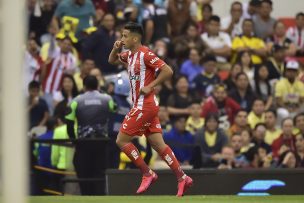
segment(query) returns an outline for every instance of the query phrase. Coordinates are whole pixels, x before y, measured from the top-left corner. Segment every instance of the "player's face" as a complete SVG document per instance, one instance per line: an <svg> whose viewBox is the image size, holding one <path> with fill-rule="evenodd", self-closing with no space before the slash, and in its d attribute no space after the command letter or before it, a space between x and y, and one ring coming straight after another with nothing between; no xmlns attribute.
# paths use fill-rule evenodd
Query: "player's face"
<svg viewBox="0 0 304 203"><path fill-rule="evenodd" d="M139 39L138 38L135 34L132 33L128 30L124 29L122 33L122 36L121 40L125 49L129 49L133 47L135 43L137 43Z"/></svg>

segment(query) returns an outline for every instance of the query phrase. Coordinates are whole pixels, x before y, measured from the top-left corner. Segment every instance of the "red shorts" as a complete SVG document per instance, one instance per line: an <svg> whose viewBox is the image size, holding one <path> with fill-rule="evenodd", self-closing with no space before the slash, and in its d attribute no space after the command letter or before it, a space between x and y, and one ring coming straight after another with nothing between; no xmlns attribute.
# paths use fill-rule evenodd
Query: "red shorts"
<svg viewBox="0 0 304 203"><path fill-rule="evenodd" d="M128 114L126 115L124 120L121 125L120 130L122 132L131 136L139 136L143 135L147 136L152 133L162 133L162 131L158 116L159 107L151 107L153 108L148 108L141 110L136 108L132 108Z"/></svg>

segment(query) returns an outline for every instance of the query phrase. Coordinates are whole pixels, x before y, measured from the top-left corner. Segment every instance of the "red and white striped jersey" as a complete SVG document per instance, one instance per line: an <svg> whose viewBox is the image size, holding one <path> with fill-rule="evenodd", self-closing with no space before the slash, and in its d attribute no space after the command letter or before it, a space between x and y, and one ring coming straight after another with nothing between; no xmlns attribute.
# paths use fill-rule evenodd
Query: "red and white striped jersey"
<svg viewBox="0 0 304 203"><path fill-rule="evenodd" d="M34 56L27 51L25 53L24 69L25 73L25 88L27 89L28 86L31 81L36 80L34 81L39 81L39 76L43 62L40 56L39 55L35 56Z"/></svg>
<svg viewBox="0 0 304 203"><path fill-rule="evenodd" d="M72 53L68 53L66 54L61 52L60 49L56 49L53 54L51 62L47 65L47 71L45 80L43 82L43 91L46 93L54 93L52 92L57 91L61 88L61 84L62 78L64 73L70 73L75 71L77 63L75 58Z"/></svg>
<svg viewBox="0 0 304 203"><path fill-rule="evenodd" d="M140 89L149 84L155 79L156 75L156 71L161 68L166 63L160 59L148 48L142 45L137 52L133 53L130 51L122 52L119 56L120 61L124 63L128 64L129 82L130 80L132 98L133 104L133 108L137 108L141 110L145 107L145 108L154 106L158 106L158 102L156 97L154 91L145 96L140 94Z"/></svg>

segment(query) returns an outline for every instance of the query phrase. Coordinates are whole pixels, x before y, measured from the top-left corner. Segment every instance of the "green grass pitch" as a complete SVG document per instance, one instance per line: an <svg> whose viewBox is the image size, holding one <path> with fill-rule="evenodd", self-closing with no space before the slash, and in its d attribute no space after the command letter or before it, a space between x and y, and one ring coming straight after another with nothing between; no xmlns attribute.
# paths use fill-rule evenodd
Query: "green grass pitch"
<svg viewBox="0 0 304 203"><path fill-rule="evenodd" d="M181 202L190 203L304 203L304 195L302 196L270 196L250 197L228 196L185 196L181 198L178 198L174 196L106 196L98 197L94 196L90 197L84 196L60 196L30 197L30 203L177 203Z"/></svg>

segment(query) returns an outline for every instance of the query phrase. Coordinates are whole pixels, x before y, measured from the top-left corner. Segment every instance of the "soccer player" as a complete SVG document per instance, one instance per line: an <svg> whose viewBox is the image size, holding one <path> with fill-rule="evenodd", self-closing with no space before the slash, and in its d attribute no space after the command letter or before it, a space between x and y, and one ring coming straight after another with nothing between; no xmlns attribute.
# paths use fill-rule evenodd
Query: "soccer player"
<svg viewBox="0 0 304 203"><path fill-rule="evenodd" d="M143 175L141 184L136 193L139 194L145 192L152 183L156 181L158 177L156 173L150 169L141 157L136 147L130 141L136 136L145 135L151 145L158 153L176 175L178 182L178 189L177 196L181 197L188 188L192 186L193 180L185 174L170 147L163 140L161 127L158 116L158 102L154 93L154 88L172 76L173 72L169 66L146 47L142 45L141 41L143 36L143 30L141 26L135 23L127 23L123 30L121 40L116 41L109 56L109 63L114 64L121 63L127 66L131 88L133 106L121 125L116 142L119 147L132 161L140 170ZM129 50L120 53L121 48ZM154 76L159 69L159 73L157 77Z"/></svg>

